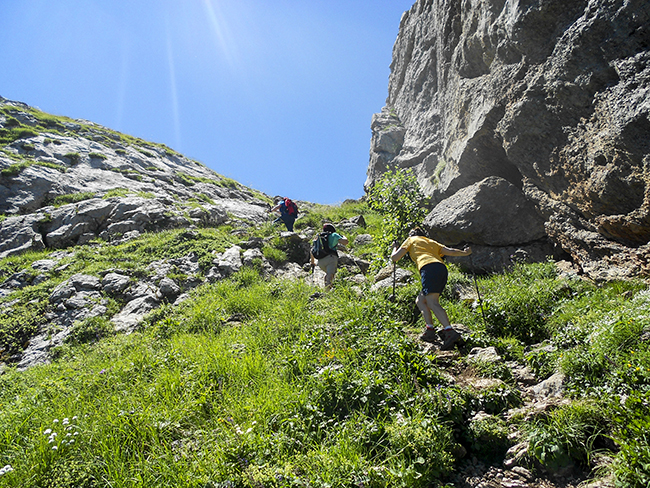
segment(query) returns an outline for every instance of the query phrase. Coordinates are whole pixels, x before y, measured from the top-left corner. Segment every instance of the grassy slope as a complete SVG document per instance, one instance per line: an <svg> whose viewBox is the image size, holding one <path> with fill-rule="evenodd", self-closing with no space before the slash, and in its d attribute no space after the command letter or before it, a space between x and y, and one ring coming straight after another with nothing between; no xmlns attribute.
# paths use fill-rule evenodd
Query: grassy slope
<svg viewBox="0 0 650 488"><path fill-rule="evenodd" d="M454 384L448 373L470 370L462 355L449 367L422 353L415 337L421 323L413 324L412 301L419 288L415 283L398 290L396 301L365 289L360 297L341 271L336 288L321 299L309 300L317 289L309 282L263 281L255 269L245 269L230 279L193 290L191 299L178 308L164 307L152 314L140 333L105 337L97 342L84 342L107 333L105 323L87 323L73 336L78 340L59 349L55 363L20 373L9 370L0 377L0 465L14 469L0 476L0 486L48 487L259 486L437 486L453 471L459 443L480 460L498 462L512 442L507 433L517 429L530 443L528 458L532 466L559 467L571 460L588 469L602 449L614 459L609 465L623 486L647 486L650 457L647 434L650 373L648 293L642 283L617 283L599 287L583 282L558 279L553 264L516 265L510 273L480 278L486 321L476 308L447 294L443 300L453 322L462 322L473 330L463 353L473 346L494 346L508 360L528 364L543 378L558 370L566 372L573 403L527 421L516 415L505 421L504 412L523 403L507 367L482 364L471 366L473 374L504 380L483 392ZM21 291L14 309L22 324L39 323L30 313L29 300L44 300L54 286L75 272L121 267L144 273L149 261L198 251L205 266L209 261L209 250L223 250L236 239L225 229L202 229L196 243L180 240L180 232L168 232L100 251L79 247L68 268L37 287ZM324 216L334 221L364 211L362 206L330 209L318 207L302 224L318 224ZM0 271L4 276L46 256L43 252L2 261ZM452 267L449 288L473 286L472 278ZM8 348L18 339L8 339L12 319L5 311L0 318L0 333ZM528 346L544 340L557 349L533 350ZM366 215L371 233L377 232L377 216ZM492 415L482 421L469 422L479 410ZM273 231L267 227L252 232L267 236Z"/></svg>

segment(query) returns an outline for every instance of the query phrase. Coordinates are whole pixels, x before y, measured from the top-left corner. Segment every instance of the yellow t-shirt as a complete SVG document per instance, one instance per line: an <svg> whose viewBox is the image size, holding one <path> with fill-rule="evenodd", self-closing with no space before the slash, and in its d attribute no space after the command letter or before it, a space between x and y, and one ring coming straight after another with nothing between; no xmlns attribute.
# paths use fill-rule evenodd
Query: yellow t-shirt
<svg viewBox="0 0 650 488"><path fill-rule="evenodd" d="M405 240L401 247L407 250L411 259L415 262L419 271L424 265L436 262L444 263L441 251L444 246L434 240L420 236L412 236Z"/></svg>

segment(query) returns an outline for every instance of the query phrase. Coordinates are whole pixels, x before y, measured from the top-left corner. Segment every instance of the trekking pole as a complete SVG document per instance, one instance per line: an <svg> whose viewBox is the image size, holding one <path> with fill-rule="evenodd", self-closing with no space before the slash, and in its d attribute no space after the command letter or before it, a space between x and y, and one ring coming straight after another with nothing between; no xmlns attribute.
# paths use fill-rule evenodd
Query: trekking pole
<svg viewBox="0 0 650 488"><path fill-rule="evenodd" d="M479 289L477 280L473 264L473 262L471 254L469 255L470 259L470 265L476 290L479 303L481 310L482 315L484 324L484 327L487 327L487 323L483 306L483 304Z"/></svg>
<svg viewBox="0 0 650 488"><path fill-rule="evenodd" d="M396 298L395 294L396 282L396 263L397 262L393 261L392 280L392 294L389 298L389 301L393 302ZM395 248L397 244L397 241L393 241L393 248Z"/></svg>

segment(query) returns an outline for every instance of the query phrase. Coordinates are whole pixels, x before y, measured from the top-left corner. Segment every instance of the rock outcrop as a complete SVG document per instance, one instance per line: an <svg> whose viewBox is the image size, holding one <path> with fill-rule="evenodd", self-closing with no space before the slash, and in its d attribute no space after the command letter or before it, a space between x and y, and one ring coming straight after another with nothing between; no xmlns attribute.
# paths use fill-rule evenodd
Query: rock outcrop
<svg viewBox="0 0 650 488"><path fill-rule="evenodd" d="M194 225L219 225L232 217L255 223L267 221L270 198L218 174L201 164L185 157L164 146L127 136L90 122L51 116L22 103L10 101L0 97L0 213L6 216L0 223L0 258L31 249L63 248L101 238L105 240L119 239L129 232L142 232Z"/></svg>
<svg viewBox="0 0 650 488"><path fill-rule="evenodd" d="M621 277L650 273L647 249L643 247L650 239L650 143L650 4L642 0L527 0L516 2L502 0L447 2L440 0L419 0L403 15L394 49L386 107L373 118L367 189L389 168L412 169L435 207L426 224L434 235L453 233L477 244L485 240L483 231L467 233L469 224L464 219L455 226L447 212L452 204L456 213L493 215L492 220L527 221L536 229L541 221L545 239L558 250L567 254L585 273L602 278L603 259L609 259L610 275ZM513 204L504 207L505 198L482 201L478 211L473 196L463 200L474 186L495 177L508 182ZM511 232L510 224L492 229L490 246L527 246L541 237L536 233ZM633 254L634 268L624 264ZM531 216L531 205L538 215Z"/></svg>

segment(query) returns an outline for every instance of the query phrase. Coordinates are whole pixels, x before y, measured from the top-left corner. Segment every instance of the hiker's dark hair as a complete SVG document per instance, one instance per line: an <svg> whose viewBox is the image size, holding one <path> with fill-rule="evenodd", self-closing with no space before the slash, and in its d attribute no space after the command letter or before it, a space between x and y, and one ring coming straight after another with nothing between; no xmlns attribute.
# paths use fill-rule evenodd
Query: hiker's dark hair
<svg viewBox="0 0 650 488"><path fill-rule="evenodd" d="M324 224L323 225L323 231L325 232L329 232L333 233L336 232L335 228L332 224L328 223Z"/></svg>
<svg viewBox="0 0 650 488"><path fill-rule="evenodd" d="M420 226L414 228L409 231L409 236L417 236L428 237L426 231L419 227Z"/></svg>

